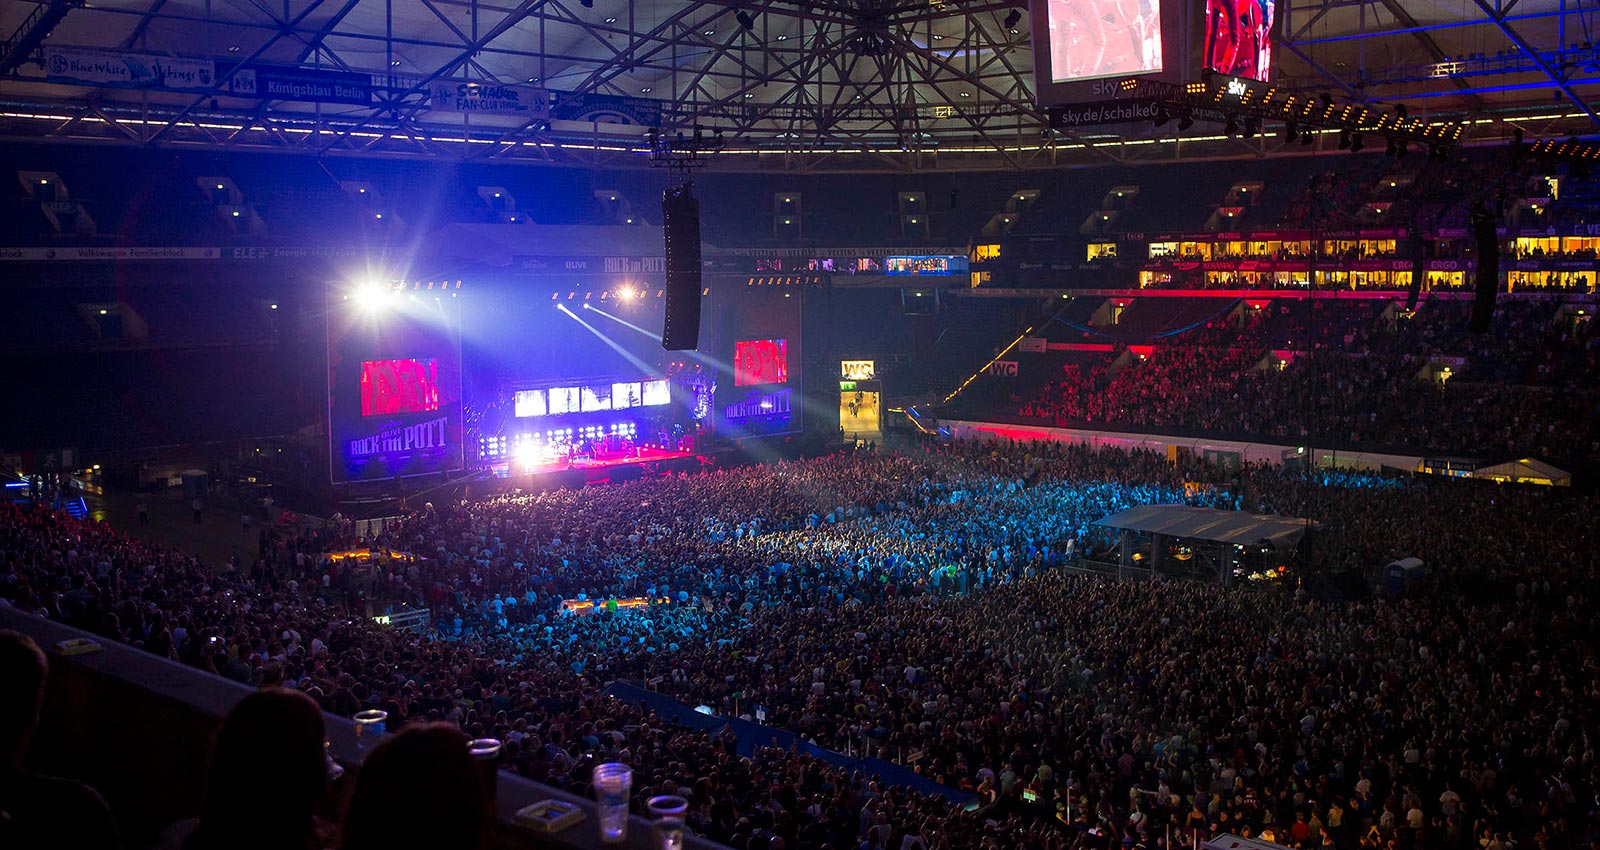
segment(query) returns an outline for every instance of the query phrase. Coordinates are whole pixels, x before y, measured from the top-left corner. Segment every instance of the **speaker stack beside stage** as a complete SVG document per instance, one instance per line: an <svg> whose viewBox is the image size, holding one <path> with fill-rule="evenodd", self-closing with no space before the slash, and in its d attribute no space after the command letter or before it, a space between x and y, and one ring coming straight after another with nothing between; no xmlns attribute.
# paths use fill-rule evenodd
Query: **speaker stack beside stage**
<svg viewBox="0 0 1600 850"><path fill-rule="evenodd" d="M663 223L666 278L665 289L665 312L662 343L665 350L695 350L698 346L702 292L702 271L699 208L690 182L665 191L663 197Z"/></svg>

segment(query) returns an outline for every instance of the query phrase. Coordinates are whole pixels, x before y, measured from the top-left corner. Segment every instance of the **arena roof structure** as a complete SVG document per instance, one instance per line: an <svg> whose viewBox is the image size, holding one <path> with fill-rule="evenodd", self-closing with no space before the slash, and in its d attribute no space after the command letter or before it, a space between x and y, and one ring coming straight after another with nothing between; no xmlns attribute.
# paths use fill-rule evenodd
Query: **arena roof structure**
<svg viewBox="0 0 1600 850"><path fill-rule="evenodd" d="M729 170L949 170L1042 168L1195 158L1255 158L1332 152L1338 139L1324 132L1309 145L1284 146L1271 125L1252 138L1230 137L1204 121L1185 131L1143 123L1053 131L1034 99L1029 15L1016 0L309 0L16 0L0 7L0 139L54 139L227 149L272 149L335 155L428 156L617 167L646 165L644 131L720 130L726 140L712 165ZM1465 122L1464 144L1501 142L1518 128L1531 140L1597 132L1597 5L1576 0L1277 0L1274 86L1389 109L1399 103L1429 122Z"/></svg>

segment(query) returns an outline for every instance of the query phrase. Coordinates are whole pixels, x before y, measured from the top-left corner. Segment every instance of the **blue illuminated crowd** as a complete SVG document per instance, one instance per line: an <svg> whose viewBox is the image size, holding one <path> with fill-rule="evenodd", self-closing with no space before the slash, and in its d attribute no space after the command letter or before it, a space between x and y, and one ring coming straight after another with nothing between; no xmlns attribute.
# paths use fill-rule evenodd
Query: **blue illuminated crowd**
<svg viewBox="0 0 1600 850"><path fill-rule="evenodd" d="M825 458L427 506L370 542L414 555L350 570L294 546L264 540L259 562L228 570L56 513L0 505L0 597L19 607L251 684L298 689L328 711L387 710L391 728L432 720L505 741L504 768L584 794L594 763L623 760L635 768L635 800L670 791L691 799L690 829L736 848L1151 848L1186 845L1220 831L1265 837L1292 847L1427 850L1591 849L1596 844L1596 606L1597 550L1581 521L1554 528L1551 517L1586 517L1598 506L1593 495L1341 474L1310 478L1274 467L1227 473L1194 460L1060 446L959 444ZM1071 569L1104 545L1089 524L1127 506L1174 501L1327 519L1307 571L1369 570L1402 555L1423 556L1434 572L1425 593L1394 599L1323 600L1291 585L1239 591L1191 581L1120 582ZM977 798L971 809L783 748L741 757L723 733L692 731L602 693L619 680L733 717L763 705L767 722L827 749L911 765L922 776ZM429 608L436 628L423 637L374 624L364 613L408 605ZM647 608L608 610L610 599L667 599ZM562 614L567 599L597 602L589 615Z"/></svg>

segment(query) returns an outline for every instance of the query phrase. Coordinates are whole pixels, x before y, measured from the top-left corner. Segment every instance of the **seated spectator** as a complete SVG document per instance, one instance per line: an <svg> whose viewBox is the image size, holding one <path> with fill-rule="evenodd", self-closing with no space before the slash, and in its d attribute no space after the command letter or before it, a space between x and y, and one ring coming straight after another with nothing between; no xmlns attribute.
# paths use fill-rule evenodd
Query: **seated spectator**
<svg viewBox="0 0 1600 850"><path fill-rule="evenodd" d="M321 847L313 811L325 788L327 771L324 721L319 707L303 693L282 689L266 689L247 696L228 714L214 748L199 823L183 845L186 850L293 850Z"/></svg>
<svg viewBox="0 0 1600 850"><path fill-rule="evenodd" d="M37 727L48 671L47 659L30 637L10 629L0 631L0 724L0 846L12 850L30 850L36 848L116 848L120 846L115 822L107 805L95 790L77 781L46 776L24 770L23 763L33 734Z"/></svg>
<svg viewBox="0 0 1600 850"><path fill-rule="evenodd" d="M468 850L481 846L490 810L478 767L469 754L467 737L455 727L443 722L409 726L380 744L363 763L348 807L342 843L343 850Z"/></svg>

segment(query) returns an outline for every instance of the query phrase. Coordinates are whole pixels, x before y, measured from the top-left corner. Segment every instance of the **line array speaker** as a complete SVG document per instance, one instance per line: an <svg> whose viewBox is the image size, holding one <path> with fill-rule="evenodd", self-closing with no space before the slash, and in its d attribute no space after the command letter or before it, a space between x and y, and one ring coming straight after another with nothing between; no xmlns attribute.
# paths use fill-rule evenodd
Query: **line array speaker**
<svg viewBox="0 0 1600 850"><path fill-rule="evenodd" d="M666 279L665 288L665 311L662 343L665 350L695 350L698 346L702 293L702 270L699 207L690 182L667 190L663 194L663 224Z"/></svg>
<svg viewBox="0 0 1600 850"><path fill-rule="evenodd" d="M1478 258L1475 285L1475 299L1468 327L1469 333L1482 334L1489 331L1496 300L1498 286L1500 249L1496 216L1480 206L1471 213Z"/></svg>

